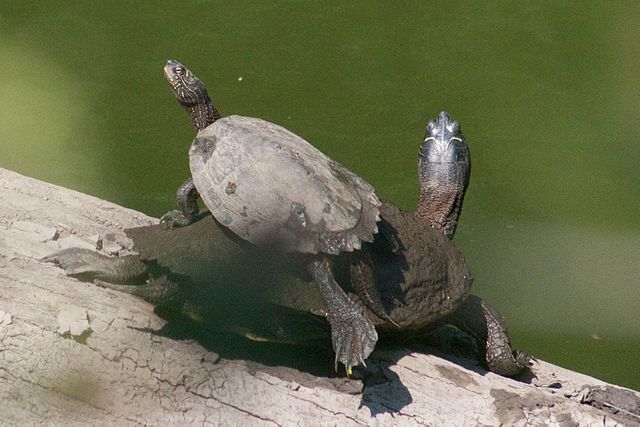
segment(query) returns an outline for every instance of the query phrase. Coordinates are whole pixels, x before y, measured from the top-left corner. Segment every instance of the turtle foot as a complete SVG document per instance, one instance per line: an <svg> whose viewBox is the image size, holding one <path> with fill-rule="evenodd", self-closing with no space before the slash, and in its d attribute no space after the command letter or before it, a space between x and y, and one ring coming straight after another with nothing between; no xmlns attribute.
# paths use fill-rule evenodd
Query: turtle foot
<svg viewBox="0 0 640 427"><path fill-rule="evenodd" d="M378 339L377 333L374 327L369 320L365 317L360 309L354 303L354 308L358 311L353 311L351 315L336 317L328 314L327 318L331 326L333 348L335 352L335 368L337 372L338 363L344 364L349 375L352 367L361 364L366 367L365 360L372 352Z"/></svg>
<svg viewBox="0 0 640 427"><path fill-rule="evenodd" d="M143 283L132 285L113 283L94 278L93 283L97 286L137 296L154 305L159 306L168 307L174 310L178 309L184 305L184 300L181 298L179 285L169 280L163 276ZM186 314L190 317L194 318L190 312Z"/></svg>
<svg viewBox="0 0 640 427"><path fill-rule="evenodd" d="M475 338L479 348L484 355L486 365L489 370L500 375L510 377L516 376L531 366L532 358L526 354L512 349L505 321L497 311L482 299L471 294L451 317L451 324L468 333Z"/></svg>
<svg viewBox="0 0 640 427"><path fill-rule="evenodd" d="M68 248L46 257L41 260L53 263L63 269L67 275L81 280L90 282L97 279L114 283L133 284L144 282L147 277L147 272L144 264L137 255L131 255L120 257L109 257L88 249L80 248Z"/></svg>
<svg viewBox="0 0 640 427"><path fill-rule="evenodd" d="M516 365L522 369L529 368L532 366L534 361L536 361L535 357L532 356L526 353L517 350L513 352L513 354Z"/></svg>
<svg viewBox="0 0 640 427"><path fill-rule="evenodd" d="M179 210L171 210L161 217L160 224L164 224L168 229L187 226L193 222L193 218L189 218L185 216L183 212Z"/></svg>
<svg viewBox="0 0 640 427"><path fill-rule="evenodd" d="M92 250L81 248L68 248L43 258L42 261L53 263L63 269L68 276L77 277L107 275L109 270L105 265L105 261L108 262L108 258Z"/></svg>
<svg viewBox="0 0 640 427"><path fill-rule="evenodd" d="M509 348L501 348L503 349L494 348L492 352L489 348L486 353L486 360L487 366L490 371L503 376L514 377L530 367L532 359L527 354L516 351L512 352L498 350L509 350Z"/></svg>
<svg viewBox="0 0 640 427"><path fill-rule="evenodd" d="M160 224L164 224L166 228L171 229L177 227L183 227L191 224L194 222L199 211L197 200L199 198L199 194L191 178L189 178L176 190L176 201L181 210L171 210L161 217Z"/></svg>

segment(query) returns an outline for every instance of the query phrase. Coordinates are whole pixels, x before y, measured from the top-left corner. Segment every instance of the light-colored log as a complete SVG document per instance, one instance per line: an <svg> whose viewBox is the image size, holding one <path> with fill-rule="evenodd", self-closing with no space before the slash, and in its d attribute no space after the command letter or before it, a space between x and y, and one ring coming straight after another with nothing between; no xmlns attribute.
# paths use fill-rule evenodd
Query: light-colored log
<svg viewBox="0 0 640 427"><path fill-rule="evenodd" d="M599 388L613 387L598 380L538 360L532 369L536 377L527 384L482 371L476 362L438 354L436 349L428 354L413 353L403 348L377 350L369 361L369 369L378 370L380 379L363 388L361 381L342 378L318 378L288 367L267 367L251 361L221 359L194 341L174 340L154 333L166 322L154 314L152 306L135 297L68 278L60 268L39 259L66 246L102 247L104 252L127 252L132 246L122 229L154 223L156 219L99 199L0 169L0 399L0 424L20 425L36 423L132 425L136 424L243 425L529 425L546 424L569 425L608 425L640 423L629 404L640 402L640 393L617 387L623 395L601 406L621 406L616 414L585 404Z"/></svg>

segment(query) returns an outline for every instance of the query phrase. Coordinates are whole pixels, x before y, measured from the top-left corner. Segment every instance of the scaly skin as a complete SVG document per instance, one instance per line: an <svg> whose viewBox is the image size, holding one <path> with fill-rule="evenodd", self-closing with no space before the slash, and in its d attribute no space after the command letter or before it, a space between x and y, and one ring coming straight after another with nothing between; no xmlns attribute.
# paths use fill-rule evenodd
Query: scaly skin
<svg viewBox="0 0 640 427"><path fill-rule="evenodd" d="M161 222L166 224L170 227L184 227L194 222L199 211L197 202L199 195L191 177L189 178L179 187L176 193L176 200L181 210L172 210L168 212L161 218Z"/></svg>
<svg viewBox="0 0 640 427"><path fill-rule="evenodd" d="M330 264L327 259L313 261L311 269L313 281L317 284L327 311L326 318L331 327L333 347L335 352L335 370L340 360L345 365L348 373L352 372L350 367L365 364L363 355L369 355L373 350L378 338L374 325L363 315L363 308L347 296L334 279ZM354 329L357 333L353 333Z"/></svg>
<svg viewBox="0 0 640 427"><path fill-rule="evenodd" d="M420 153L418 159L420 194L416 212L416 216L424 220L434 228L442 230L449 238L453 238L461 210L465 192L468 186L470 174L470 154L457 121L451 119L446 112L441 112L436 118L427 125L425 137L420 147Z"/></svg>

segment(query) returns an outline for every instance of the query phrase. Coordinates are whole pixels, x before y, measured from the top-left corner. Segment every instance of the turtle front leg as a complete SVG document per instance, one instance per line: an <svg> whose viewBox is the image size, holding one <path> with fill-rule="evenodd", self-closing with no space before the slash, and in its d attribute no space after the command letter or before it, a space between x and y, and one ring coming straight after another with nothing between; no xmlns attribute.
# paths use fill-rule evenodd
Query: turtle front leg
<svg viewBox="0 0 640 427"><path fill-rule="evenodd" d="M524 353L512 350L505 322L500 314L480 297L471 295L451 316L448 322L475 337L481 351L484 353L486 365L490 371L505 376L515 376L530 365L531 357Z"/></svg>
<svg viewBox="0 0 640 427"><path fill-rule="evenodd" d="M193 182L193 178L189 178L179 187L176 193L176 197L180 210L172 210L163 215L160 221L162 223L166 223L170 228L175 227L181 227L186 226L194 222L199 210L197 203L197 199L199 198L199 194Z"/></svg>
<svg viewBox="0 0 640 427"><path fill-rule="evenodd" d="M327 258L311 262L310 269L314 280L318 285L327 307L327 319L331 327L332 341L335 354L335 365L336 371L338 362L344 363L348 374L352 373L351 368L360 364L366 365L364 361L374 349L378 336L373 324L366 318L360 306L349 298L336 282L331 271L329 260Z"/></svg>

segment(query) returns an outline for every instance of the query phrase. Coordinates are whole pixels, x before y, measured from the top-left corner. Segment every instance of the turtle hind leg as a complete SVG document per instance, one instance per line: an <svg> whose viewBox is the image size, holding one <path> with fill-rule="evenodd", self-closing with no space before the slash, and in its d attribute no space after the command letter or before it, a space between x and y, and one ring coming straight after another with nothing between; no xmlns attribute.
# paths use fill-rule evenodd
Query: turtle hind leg
<svg viewBox="0 0 640 427"><path fill-rule="evenodd" d="M447 322L468 333L475 338L481 351L484 355L486 365L490 371L505 376L515 376L530 366L531 358L524 353L512 350L505 322L500 314L480 297L472 295L451 315Z"/></svg>
<svg viewBox="0 0 640 427"><path fill-rule="evenodd" d="M121 257L111 257L100 254L92 250L81 248L68 248L49 256L43 258L43 261L51 262L59 266L65 271L67 275L86 281L90 281L99 280L107 282L122 284L136 284L143 283L147 280L148 276L146 265L140 259L138 255L129 255Z"/></svg>
<svg viewBox="0 0 640 427"><path fill-rule="evenodd" d="M373 313L381 319L387 321L399 328L399 325L390 318L385 309L380 292L376 284L370 253L366 251L361 251L351 256L350 273L352 287L359 298Z"/></svg>
<svg viewBox="0 0 640 427"><path fill-rule="evenodd" d="M330 266L329 262L326 258L321 260L313 261L310 266L310 270L315 281L319 286L322 295L326 302L327 312L327 319L331 328L332 341L335 354L335 360L336 370L338 362L344 363L349 375L352 367L363 363L373 350L378 338L377 333L372 323L365 317L361 307L350 299L335 281Z"/></svg>
<svg viewBox="0 0 640 427"><path fill-rule="evenodd" d="M197 201L199 195L192 178L188 178L176 191L176 200L181 210L172 210L163 215L160 222L166 224L171 228L176 227L184 227L194 222L199 211Z"/></svg>

